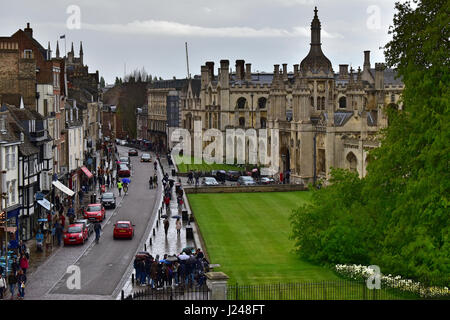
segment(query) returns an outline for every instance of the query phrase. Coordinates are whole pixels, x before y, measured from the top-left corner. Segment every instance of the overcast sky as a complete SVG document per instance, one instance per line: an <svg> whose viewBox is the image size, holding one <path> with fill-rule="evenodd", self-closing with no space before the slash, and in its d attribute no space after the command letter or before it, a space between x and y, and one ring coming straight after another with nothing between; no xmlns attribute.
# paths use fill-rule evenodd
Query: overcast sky
<svg viewBox="0 0 450 320"><path fill-rule="evenodd" d="M58 38L65 33L68 52L73 41L75 52L78 57L80 41L83 41L84 61L89 67L90 73L98 70L108 83L112 83L116 76L123 77L125 66L127 71L144 68L149 73L165 79L186 77L187 71L186 65L185 42L188 42L190 74L200 74L200 66L207 61L215 61L216 74L221 59L228 59L234 71L235 59L243 59L252 65L252 71L272 72L274 64L288 63L288 71L292 71L294 64L299 64L309 51L311 21L314 15L314 6L318 6L318 14L322 27L322 49L332 63L335 72L339 71L338 64L350 64L356 69L363 64L363 50L370 50L372 68L375 62L384 62L383 52L380 48L389 40L388 30L394 16L394 0L176 0L121 0L54 0L2 1L0 11L0 36L9 36L19 29L25 29L27 21L31 23L34 36L46 49L49 40L54 54ZM64 40L59 40L60 52L64 54Z"/></svg>

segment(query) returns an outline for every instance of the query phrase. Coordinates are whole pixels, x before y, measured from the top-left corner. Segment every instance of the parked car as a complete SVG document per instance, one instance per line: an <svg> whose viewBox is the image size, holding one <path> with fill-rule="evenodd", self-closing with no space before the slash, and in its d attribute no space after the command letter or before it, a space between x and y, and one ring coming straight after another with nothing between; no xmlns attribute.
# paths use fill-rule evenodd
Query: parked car
<svg viewBox="0 0 450 320"><path fill-rule="evenodd" d="M211 171L212 176L214 176L218 181L222 182L226 181L227 177L227 174L225 170L215 170Z"/></svg>
<svg viewBox="0 0 450 320"><path fill-rule="evenodd" d="M79 219L73 222L76 224L84 224L88 231L88 238L94 231L94 227L92 223L87 219Z"/></svg>
<svg viewBox="0 0 450 320"><path fill-rule="evenodd" d="M101 204L106 208L116 208L116 199L114 193L110 192L105 192L107 193L103 193L101 197Z"/></svg>
<svg viewBox="0 0 450 320"><path fill-rule="evenodd" d="M276 181L272 178L268 177L262 177L261 180L261 184L274 184L275 182Z"/></svg>
<svg viewBox="0 0 450 320"><path fill-rule="evenodd" d="M147 153L143 153L141 156L141 162L151 162L152 160L151 156L149 156L151 155Z"/></svg>
<svg viewBox="0 0 450 320"><path fill-rule="evenodd" d="M119 163L121 164L130 165L130 158L127 156L122 156L120 157L119 158Z"/></svg>
<svg viewBox="0 0 450 320"><path fill-rule="evenodd" d="M118 173L119 177L130 177L130 170L128 166L124 164L120 163L119 166Z"/></svg>
<svg viewBox="0 0 450 320"><path fill-rule="evenodd" d="M130 149L128 152L128 156L138 156L138 151L135 149Z"/></svg>
<svg viewBox="0 0 450 320"><path fill-rule="evenodd" d="M84 218L89 220L90 221L103 221L105 218L105 209L101 203L96 203L98 204L89 204L85 210L84 211Z"/></svg>
<svg viewBox="0 0 450 320"><path fill-rule="evenodd" d="M240 172L236 171L231 171L231 170L227 172L227 180L232 181L236 181L238 180L240 176Z"/></svg>
<svg viewBox="0 0 450 320"><path fill-rule="evenodd" d="M118 221L114 226L113 234L113 238L115 239L120 238L127 238L132 239L134 235L134 225L129 221Z"/></svg>
<svg viewBox="0 0 450 320"><path fill-rule="evenodd" d="M69 225L67 230L64 233L63 237L64 245L73 244L84 244L88 237L88 231L85 225L81 223L77 223L79 224L73 224Z"/></svg>
<svg viewBox="0 0 450 320"><path fill-rule="evenodd" d="M238 179L238 184L241 185L256 185L256 183L252 177L248 176L240 176Z"/></svg>
<svg viewBox="0 0 450 320"><path fill-rule="evenodd" d="M214 177L204 177L203 180L203 184L209 186L215 185L219 185L219 184Z"/></svg>

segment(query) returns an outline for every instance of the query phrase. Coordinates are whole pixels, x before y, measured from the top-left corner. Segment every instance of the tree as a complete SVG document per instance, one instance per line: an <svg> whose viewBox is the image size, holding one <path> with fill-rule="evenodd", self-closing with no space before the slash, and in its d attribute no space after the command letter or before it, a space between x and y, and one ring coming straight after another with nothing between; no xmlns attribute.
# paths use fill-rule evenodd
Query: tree
<svg viewBox="0 0 450 320"><path fill-rule="evenodd" d="M370 152L371 161L367 168L368 174L360 183L339 171L332 171L333 183L331 187L316 191L310 206L300 208L294 212L291 218L293 228L291 237L295 240L299 254L306 258L322 263L363 263L380 265L382 273L397 274L424 282L437 283L446 279L450 273L449 213L450 175L450 105L449 64L450 14L447 0L432 0L428 1L415 1L417 7L413 9L410 2L396 3L396 12L390 32L392 39L384 48L388 66L395 68L405 85L402 95L403 110L384 109L389 119L389 127L382 132L381 146Z"/></svg>
<svg viewBox="0 0 450 320"><path fill-rule="evenodd" d="M100 82L100 86L101 88L105 88L105 81L103 77L101 77Z"/></svg>

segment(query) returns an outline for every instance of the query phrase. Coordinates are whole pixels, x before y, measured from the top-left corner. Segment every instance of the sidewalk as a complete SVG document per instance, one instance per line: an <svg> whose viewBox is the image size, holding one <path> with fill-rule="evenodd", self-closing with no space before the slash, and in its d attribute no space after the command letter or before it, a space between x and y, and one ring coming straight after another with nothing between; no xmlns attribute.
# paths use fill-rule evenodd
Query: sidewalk
<svg viewBox="0 0 450 320"><path fill-rule="evenodd" d="M166 210L163 204L162 194L158 200L156 215L151 231L146 240L146 248L142 248L141 252L145 249L154 257L158 254L161 260L165 254L172 255L178 255L186 247L195 247L195 243L194 240L186 239L186 230L187 222L182 222L182 228L180 232L180 236L177 235L176 226L176 219L171 217L178 215L178 208L174 186L172 190L172 198L170 204L170 208L169 227L167 236L166 238L163 223L164 218L158 219L158 213L161 207L162 209L161 214L166 214ZM131 273L129 278L123 289L125 297L137 290L142 290L144 287L131 282ZM161 157L160 161L165 173L169 173L169 178L177 181L175 176L170 176L171 171L166 158ZM160 189L162 184L162 177L160 174L158 184ZM134 268L132 270L132 274L136 274ZM152 234L154 229L155 235ZM150 238L152 242L150 246Z"/></svg>

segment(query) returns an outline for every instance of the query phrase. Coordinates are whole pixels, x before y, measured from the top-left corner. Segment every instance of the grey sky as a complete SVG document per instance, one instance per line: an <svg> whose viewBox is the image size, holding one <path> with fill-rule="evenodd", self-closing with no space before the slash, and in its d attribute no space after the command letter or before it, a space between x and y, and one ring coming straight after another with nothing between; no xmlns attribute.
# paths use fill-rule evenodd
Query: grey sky
<svg viewBox="0 0 450 320"><path fill-rule="evenodd" d="M318 15L322 25L322 48L337 73L339 64L349 64L356 68L363 65L363 50L371 50L371 64L384 61L383 52L379 48L389 40L388 29L394 15L394 0L193 0L129 0L125 1L109 0L41 0L37 1L10 1L1 3L0 18L0 36L9 36L30 22L35 37L45 48L50 40L53 53L60 35L66 34L67 50L70 50L72 40L78 57L79 43L83 40L84 60L91 72L98 70L108 83L112 83L116 76L123 76L125 62L127 71L144 68L148 73L166 78L186 76L185 42L188 42L190 71L192 75L200 73L200 66L207 61L215 61L216 71L221 59L228 59L233 69L235 59L243 59L252 65L252 70L271 72L274 64L287 63L289 71L308 54L310 39L310 24L314 14L314 6L318 6ZM73 11L66 13L72 4L80 8L81 29L69 29L66 24L77 20L71 19ZM60 51L64 55L64 40L60 40Z"/></svg>

